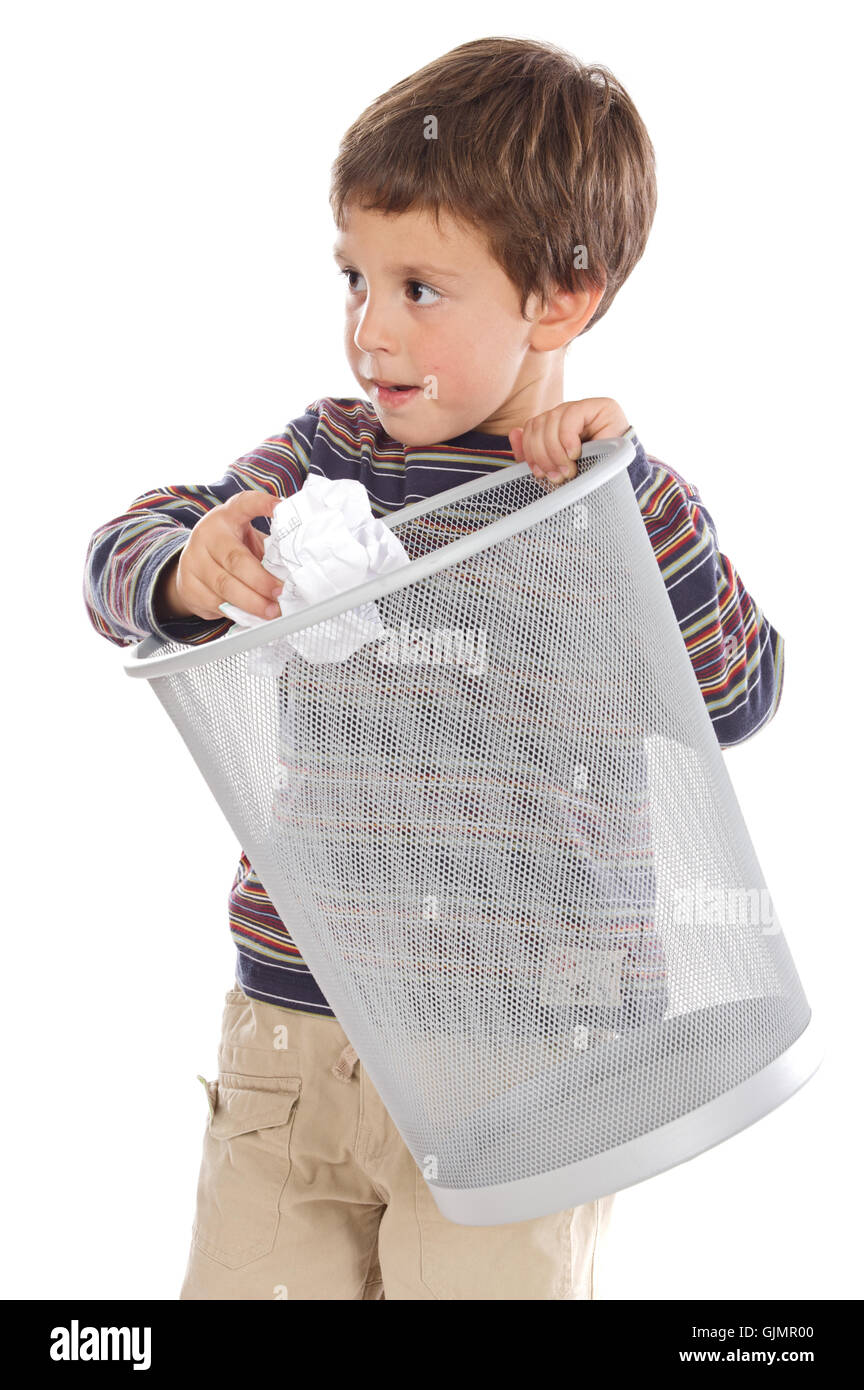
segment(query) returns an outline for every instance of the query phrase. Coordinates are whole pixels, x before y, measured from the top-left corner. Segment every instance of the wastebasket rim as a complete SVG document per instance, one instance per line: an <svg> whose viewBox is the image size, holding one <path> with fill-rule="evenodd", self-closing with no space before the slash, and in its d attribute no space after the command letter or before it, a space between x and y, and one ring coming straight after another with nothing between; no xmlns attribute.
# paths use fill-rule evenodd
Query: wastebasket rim
<svg viewBox="0 0 864 1390"><path fill-rule="evenodd" d="M374 578L305 609L255 626L233 631L205 644L190 645L182 652L161 656L152 654L167 644L163 637L155 635L145 638L124 655L124 670L129 677L150 679L172 674L262 646L369 603L488 548L532 526L589 495L630 464L637 453L629 431L622 437L585 442L579 460L595 460L593 466L536 500L393 571ZM391 529L418 516L532 474L528 462L503 467L494 474L462 484L380 518Z"/></svg>

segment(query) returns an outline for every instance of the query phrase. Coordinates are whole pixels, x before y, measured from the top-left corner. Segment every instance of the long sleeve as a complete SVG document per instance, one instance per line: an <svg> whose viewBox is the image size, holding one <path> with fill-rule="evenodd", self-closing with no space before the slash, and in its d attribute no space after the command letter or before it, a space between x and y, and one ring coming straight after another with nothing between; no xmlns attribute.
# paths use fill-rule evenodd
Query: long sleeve
<svg viewBox="0 0 864 1390"><path fill-rule="evenodd" d="M631 468L640 509L707 708L721 747L730 747L745 741L771 720L780 703L784 675L784 640L748 593L732 562L720 551L716 527L696 488L672 469L650 456L637 444L637 459ZM640 474L640 454L648 466Z"/></svg>
<svg viewBox="0 0 864 1390"><path fill-rule="evenodd" d="M193 617L158 623L152 604L162 570L186 544L191 529L208 510L221 504L241 490L252 488L285 497L298 490L305 480L318 416L308 412L234 463L217 484L163 486L137 497L125 512L100 526L88 542L82 591L88 616L95 630L116 645L135 644L150 634L194 646L227 632L231 625L230 619L207 620ZM269 524L261 517L251 523L266 536Z"/></svg>

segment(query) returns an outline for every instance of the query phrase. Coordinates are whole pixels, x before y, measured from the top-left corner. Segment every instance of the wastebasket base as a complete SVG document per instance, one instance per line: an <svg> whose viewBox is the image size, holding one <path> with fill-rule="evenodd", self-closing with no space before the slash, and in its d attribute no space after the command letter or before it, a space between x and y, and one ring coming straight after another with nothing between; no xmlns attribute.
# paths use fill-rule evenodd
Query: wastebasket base
<svg viewBox="0 0 864 1390"><path fill-rule="evenodd" d="M802 1033L783 1053L751 1077L706 1104L658 1128L596 1156L535 1176L486 1187L457 1189L426 1180L440 1213L455 1223L480 1226L515 1223L577 1206L643 1181L692 1158L748 1127L787 1100L814 1074L824 1057L812 1018Z"/></svg>

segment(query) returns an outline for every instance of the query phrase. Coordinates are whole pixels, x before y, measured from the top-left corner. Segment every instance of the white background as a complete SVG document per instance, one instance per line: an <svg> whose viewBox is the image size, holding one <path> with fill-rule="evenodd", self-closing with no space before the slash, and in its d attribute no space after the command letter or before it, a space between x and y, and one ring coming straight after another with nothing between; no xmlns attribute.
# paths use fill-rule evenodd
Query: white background
<svg viewBox="0 0 864 1390"><path fill-rule="evenodd" d="M659 207L647 251L605 319L568 353L567 399L609 394L619 400L647 449L697 485L745 585L787 641L787 684L776 720L725 759L828 1055L813 1081L768 1118L693 1161L619 1194L600 1268L601 1298L861 1298L861 912L853 877L860 863L860 722L853 709L861 667L854 627L860 522L860 72L847 4L604 5L476 3L470 8L197 3L74 3L6 8L0 76L3 128L3 370L5 903L4 1296L176 1298L185 1266L207 1103L196 1073L214 1077L223 996L234 976L226 903L240 848L153 691L123 675L122 653L89 626L80 587L91 532L158 484L216 482L230 464L322 396L360 394L341 352L342 282L331 259L328 171L343 130L378 93L458 43L493 33L547 39L612 69L633 96L658 152Z"/></svg>

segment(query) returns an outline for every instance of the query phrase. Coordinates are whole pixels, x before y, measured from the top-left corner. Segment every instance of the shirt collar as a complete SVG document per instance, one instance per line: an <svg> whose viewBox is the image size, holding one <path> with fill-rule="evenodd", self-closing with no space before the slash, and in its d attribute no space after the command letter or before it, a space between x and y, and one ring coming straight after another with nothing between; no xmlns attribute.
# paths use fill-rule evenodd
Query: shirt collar
<svg viewBox="0 0 864 1390"><path fill-rule="evenodd" d="M480 432L475 430L470 430L443 442L446 447L485 452L506 452L512 454L512 448L508 437Z"/></svg>

